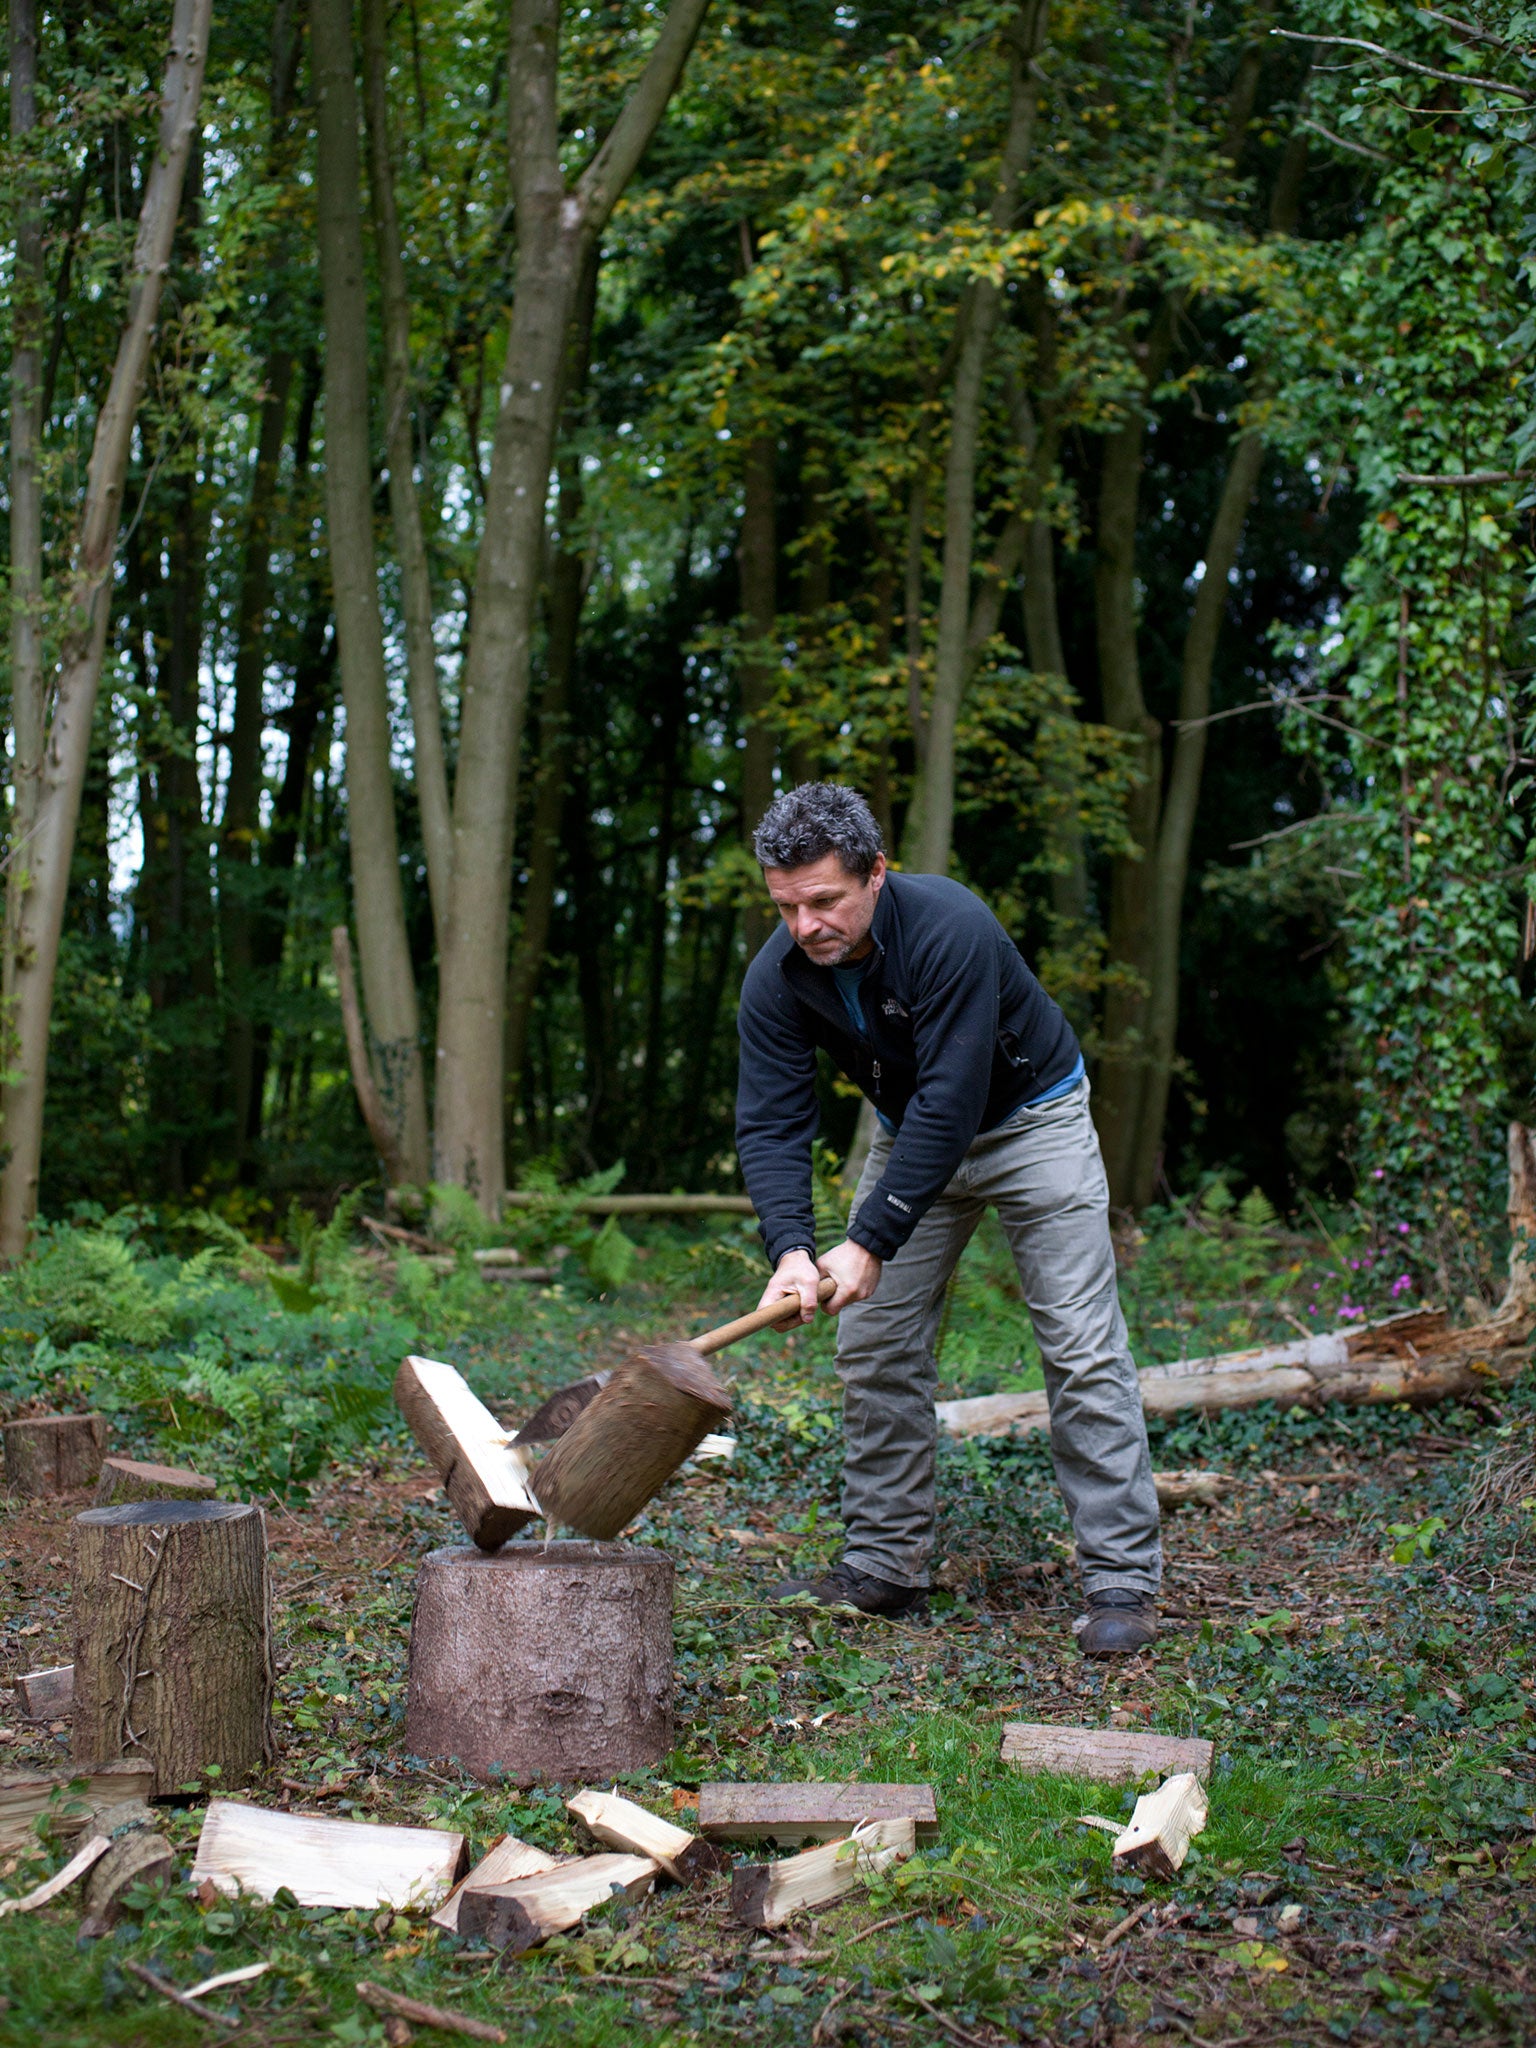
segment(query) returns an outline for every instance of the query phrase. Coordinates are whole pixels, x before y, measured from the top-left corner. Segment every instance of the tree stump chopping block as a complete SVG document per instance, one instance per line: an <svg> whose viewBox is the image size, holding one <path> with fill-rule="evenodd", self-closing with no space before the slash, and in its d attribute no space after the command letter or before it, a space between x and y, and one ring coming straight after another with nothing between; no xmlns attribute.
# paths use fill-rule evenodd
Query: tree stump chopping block
<svg viewBox="0 0 1536 2048"><path fill-rule="evenodd" d="M90 1508L74 1518L73 1596L75 1617L73 1757L88 1764L125 1756L153 1762L156 1794L172 1793L201 1779L208 1765L217 1765L221 1790L243 1785L262 1762L268 1740L271 1681L269 1599L265 1523L259 1507L241 1503L158 1501Z"/></svg>
<svg viewBox="0 0 1536 2048"><path fill-rule="evenodd" d="M406 1749L423 1759L450 1758L481 1779L497 1774L525 1787L542 1779L597 1781L660 1762L673 1745L672 1563L663 1557L618 1546L526 1542L490 1554L457 1545L428 1554L419 1573L410 1642Z"/></svg>
<svg viewBox="0 0 1536 2048"><path fill-rule="evenodd" d="M6 1489L15 1496L40 1497L70 1493L95 1484L100 1474L106 1439L106 1424L100 1414L74 1414L21 1419L3 1425Z"/></svg>
<svg viewBox="0 0 1536 2048"><path fill-rule="evenodd" d="M661 1343L642 1348L623 1363L544 1457L533 1477L533 1492L550 1521L601 1541L616 1537L710 1432L730 1416L730 1397L708 1364L688 1345Z"/></svg>

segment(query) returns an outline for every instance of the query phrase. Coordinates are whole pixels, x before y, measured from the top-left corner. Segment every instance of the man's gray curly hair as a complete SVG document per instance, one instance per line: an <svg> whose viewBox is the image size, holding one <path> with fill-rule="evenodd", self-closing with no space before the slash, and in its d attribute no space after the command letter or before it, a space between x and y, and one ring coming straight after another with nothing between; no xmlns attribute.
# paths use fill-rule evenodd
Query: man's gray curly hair
<svg viewBox="0 0 1536 2048"><path fill-rule="evenodd" d="M832 783L807 783L778 795L764 815L753 834L753 851L763 868L797 869L835 852L844 871L866 881L884 848L881 830L867 801L855 790Z"/></svg>

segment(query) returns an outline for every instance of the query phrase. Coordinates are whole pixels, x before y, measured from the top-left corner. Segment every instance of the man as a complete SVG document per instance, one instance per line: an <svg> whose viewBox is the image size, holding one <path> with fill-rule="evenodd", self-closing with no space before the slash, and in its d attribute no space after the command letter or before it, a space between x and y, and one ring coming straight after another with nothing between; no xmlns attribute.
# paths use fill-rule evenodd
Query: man
<svg viewBox="0 0 1536 2048"><path fill-rule="evenodd" d="M1105 1181L1081 1054L1072 1029L992 914L970 890L944 877L890 872L875 817L858 793L833 784L808 784L779 796L758 825L753 848L783 922L749 966L741 997L737 1149L774 1275L762 1298L798 1297L801 1322L811 1321L823 1277L835 1283L825 1311L838 1317L837 1366L844 1388L843 1556L825 1577L779 1588L826 1606L897 1617L925 1606L934 1529L935 1344L945 1287L987 1204L995 1205L1009 1241L1043 1358L1056 1475L1074 1527L1086 1612L1074 1626L1086 1656L1133 1654L1155 1639L1161 1566L1158 1512L1139 1391L1118 1299ZM817 1256L810 1151L817 1130L816 1051L820 1047L864 1091L882 1124L857 1187L847 1239Z"/></svg>

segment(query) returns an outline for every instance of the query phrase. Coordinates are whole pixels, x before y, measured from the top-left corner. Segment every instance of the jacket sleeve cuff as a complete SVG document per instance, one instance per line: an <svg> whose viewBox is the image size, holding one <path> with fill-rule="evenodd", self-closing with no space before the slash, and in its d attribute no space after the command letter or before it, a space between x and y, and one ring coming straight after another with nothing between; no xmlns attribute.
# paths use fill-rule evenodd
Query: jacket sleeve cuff
<svg viewBox="0 0 1536 2048"><path fill-rule="evenodd" d="M858 1217L850 1227L847 1234L849 1240L861 1246L883 1262L893 1257L905 1242L912 1226L908 1225L898 1230L866 1217L870 1204L866 1202Z"/></svg>
<svg viewBox="0 0 1536 2048"><path fill-rule="evenodd" d="M790 1228L777 1233L773 1238L764 1239L769 1265L775 1269L780 1260L788 1253L798 1249L806 1250L813 1261L817 1257L814 1235L802 1229Z"/></svg>

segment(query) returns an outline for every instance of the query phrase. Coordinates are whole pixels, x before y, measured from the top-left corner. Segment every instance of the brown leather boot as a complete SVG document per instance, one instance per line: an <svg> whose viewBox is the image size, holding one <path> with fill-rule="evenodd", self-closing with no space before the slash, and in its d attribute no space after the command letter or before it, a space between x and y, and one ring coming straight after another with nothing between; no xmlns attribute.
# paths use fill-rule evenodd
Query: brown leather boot
<svg viewBox="0 0 1536 2048"><path fill-rule="evenodd" d="M841 1561L819 1579L791 1579L774 1588L771 1597L775 1603L804 1602L836 1611L850 1611L893 1618L924 1612L928 1603L928 1588L902 1586L862 1572Z"/></svg>
<svg viewBox="0 0 1536 2048"><path fill-rule="evenodd" d="M1098 1658L1134 1655L1149 1646L1157 1637L1159 1618L1154 1596L1133 1588L1111 1587L1087 1595L1087 1612L1073 1624L1078 1644L1083 1656Z"/></svg>

